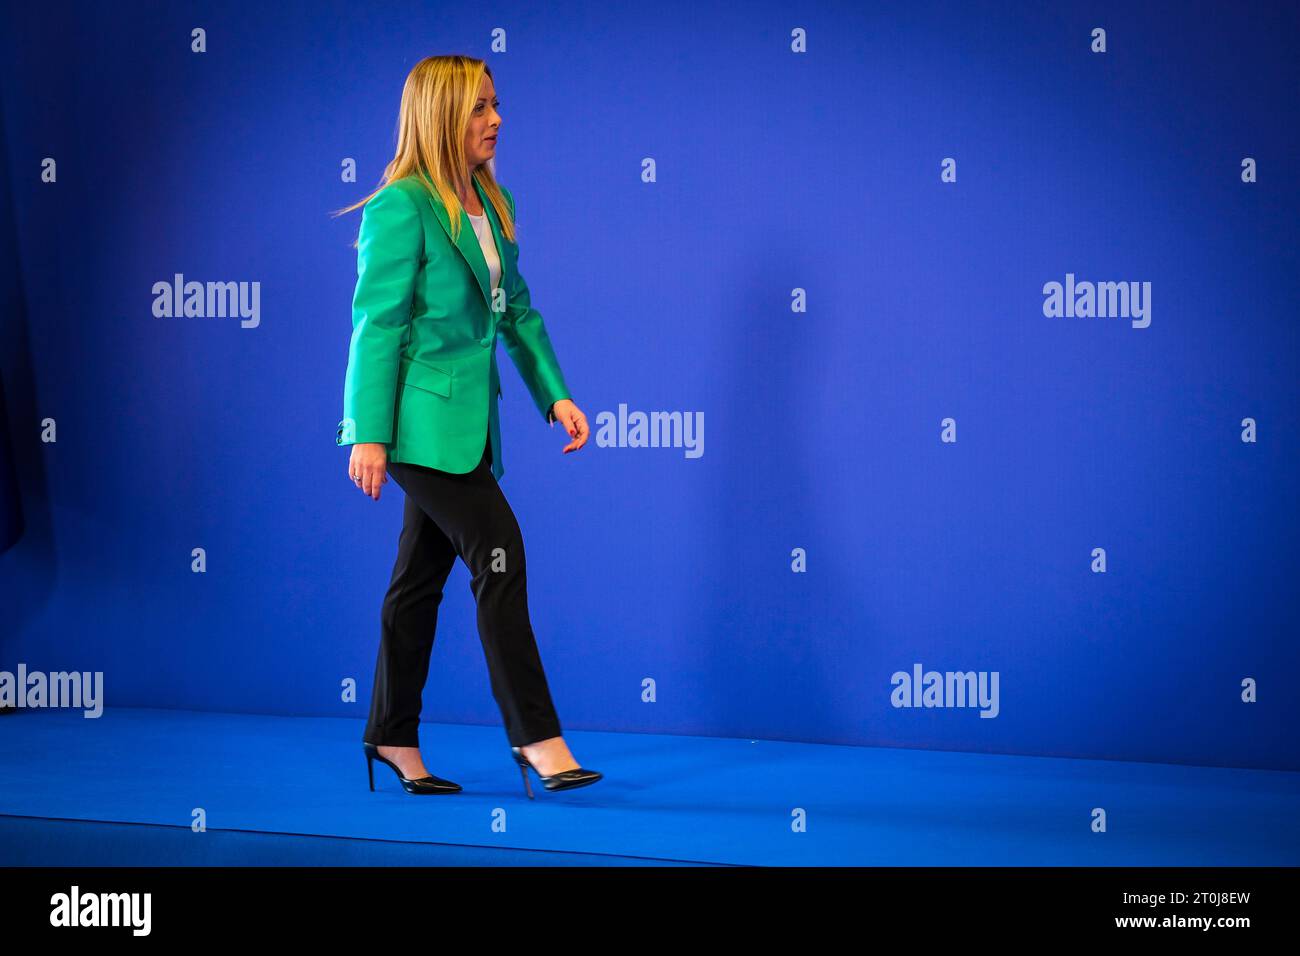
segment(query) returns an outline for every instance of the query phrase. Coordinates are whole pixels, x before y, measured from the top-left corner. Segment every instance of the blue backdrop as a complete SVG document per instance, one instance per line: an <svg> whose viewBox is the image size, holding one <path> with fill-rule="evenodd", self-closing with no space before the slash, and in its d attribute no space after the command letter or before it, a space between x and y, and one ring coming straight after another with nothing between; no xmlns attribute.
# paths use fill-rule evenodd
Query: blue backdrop
<svg viewBox="0 0 1300 956"><path fill-rule="evenodd" d="M578 403L599 432L602 414L672 412L705 425L702 446L634 447L617 439L563 456L502 349L504 488L525 532L533 624L565 727L1297 769L1297 452L1298 13L1295 4L1083 3L563 4L198 3L26 4L0 31L3 134L4 403L14 479L24 531L0 557L0 669L103 671L106 704L364 718L403 502L395 481L374 504L351 485L334 431L341 412L359 214L329 215L372 190L392 152L401 82L419 57L460 51L490 61L504 119L495 173L518 200L521 265ZM447 585L423 719L497 725L464 568ZM155 286L174 279L257 286L257 319L155 316ZM997 707L901 706L893 675L924 671L997 674ZM1045 315L1051 283L1131 283L1143 316Z"/></svg>

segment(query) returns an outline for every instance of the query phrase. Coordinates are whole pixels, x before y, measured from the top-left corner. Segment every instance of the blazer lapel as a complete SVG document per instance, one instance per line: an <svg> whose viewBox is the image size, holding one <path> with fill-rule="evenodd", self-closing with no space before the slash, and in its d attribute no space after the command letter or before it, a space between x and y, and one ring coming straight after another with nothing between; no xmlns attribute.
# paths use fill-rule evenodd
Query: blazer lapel
<svg viewBox="0 0 1300 956"><path fill-rule="evenodd" d="M492 311L491 302L490 273L475 231L467 215L455 244L476 278L494 324L499 317ZM486 197L480 184L474 178L473 183L487 216L502 271L501 284L503 288L508 288L505 275L506 259L502 252L500 226L495 209ZM429 200L437 218L450 240L451 236L450 218L445 206L430 195Z"/></svg>

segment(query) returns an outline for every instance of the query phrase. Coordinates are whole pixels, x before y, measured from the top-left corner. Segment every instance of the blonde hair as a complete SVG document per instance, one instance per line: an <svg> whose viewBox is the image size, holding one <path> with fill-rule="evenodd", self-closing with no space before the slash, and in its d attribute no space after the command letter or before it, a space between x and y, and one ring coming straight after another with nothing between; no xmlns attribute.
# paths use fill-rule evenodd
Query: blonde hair
<svg viewBox="0 0 1300 956"><path fill-rule="evenodd" d="M363 199L333 213L337 216L362 207L392 181L414 176L448 211L454 242L461 228L459 191L472 189L471 178L478 181L497 213L505 239L515 241L514 225L509 214L509 206L487 163L480 164L467 174L465 138L483 76L492 77L490 67L481 59L460 55L429 56L414 64L405 81L400 102L395 156L386 166L379 186Z"/></svg>

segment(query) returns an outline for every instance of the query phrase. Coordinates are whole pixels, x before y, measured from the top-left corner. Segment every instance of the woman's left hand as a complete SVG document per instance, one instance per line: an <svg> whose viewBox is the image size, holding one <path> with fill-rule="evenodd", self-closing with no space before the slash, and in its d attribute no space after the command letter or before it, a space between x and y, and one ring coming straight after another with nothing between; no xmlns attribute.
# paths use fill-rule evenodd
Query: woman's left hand
<svg viewBox="0 0 1300 956"><path fill-rule="evenodd" d="M575 451L585 444L589 436L587 420L581 411L571 399L561 399L553 404L552 411L557 421L564 425L573 440L561 450L565 453Z"/></svg>

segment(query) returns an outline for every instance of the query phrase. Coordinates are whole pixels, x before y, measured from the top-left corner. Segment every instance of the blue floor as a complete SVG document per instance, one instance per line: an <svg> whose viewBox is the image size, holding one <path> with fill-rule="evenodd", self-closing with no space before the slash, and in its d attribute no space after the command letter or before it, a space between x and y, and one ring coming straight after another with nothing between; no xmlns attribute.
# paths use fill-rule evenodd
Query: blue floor
<svg viewBox="0 0 1300 956"><path fill-rule="evenodd" d="M417 798L402 791L390 769L376 765L377 792L368 792L359 720L273 717L142 709L108 709L96 720L74 711L33 709L0 718L0 865L334 864L345 865L635 865L685 863L735 865L1295 865L1300 862L1300 773L676 736L565 731L582 762L602 771L606 778L590 788L527 799L501 728L422 723L421 740L431 772L459 781L463 794ZM1107 833L1090 831L1093 808L1106 810ZM190 829L196 807L206 816L206 833ZM806 833L791 827L798 809L806 816Z"/></svg>

